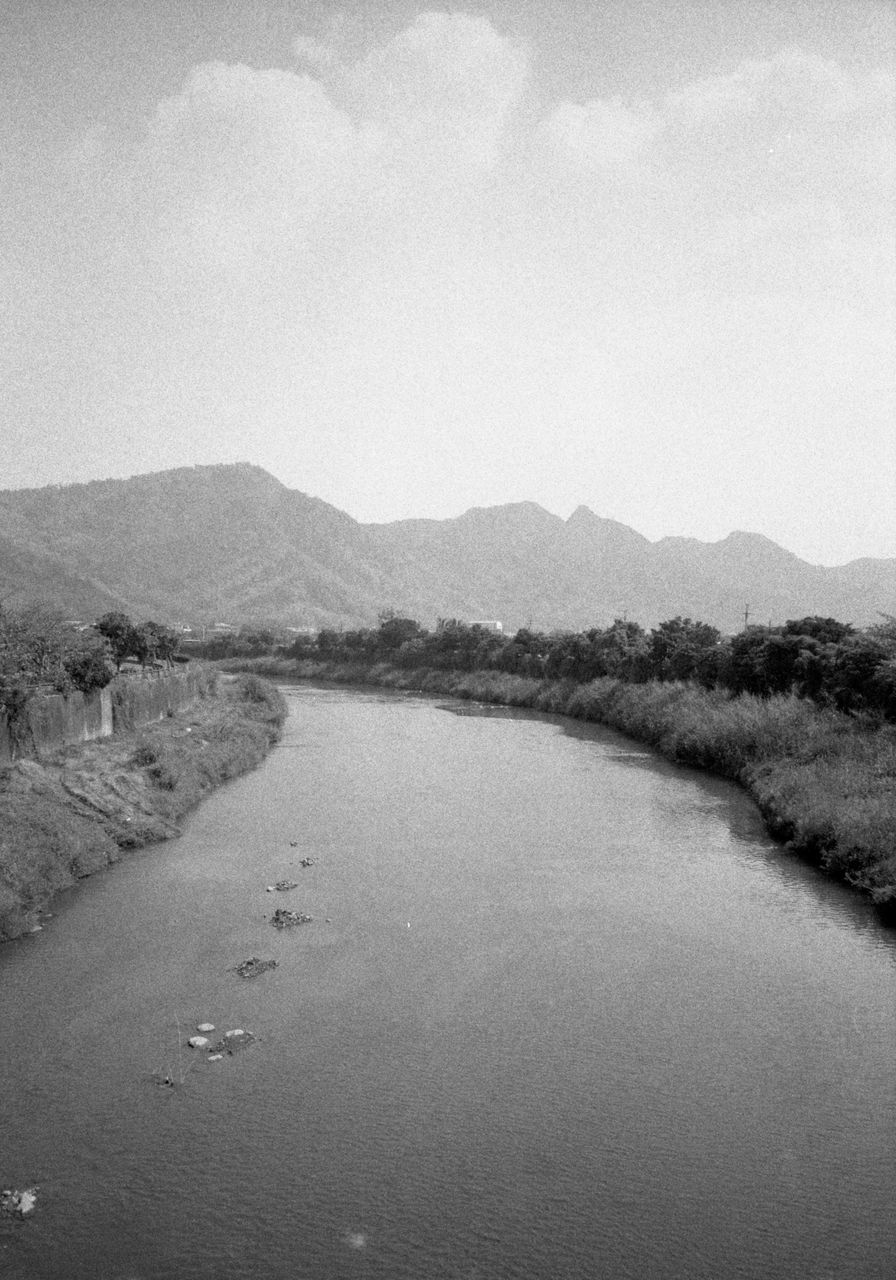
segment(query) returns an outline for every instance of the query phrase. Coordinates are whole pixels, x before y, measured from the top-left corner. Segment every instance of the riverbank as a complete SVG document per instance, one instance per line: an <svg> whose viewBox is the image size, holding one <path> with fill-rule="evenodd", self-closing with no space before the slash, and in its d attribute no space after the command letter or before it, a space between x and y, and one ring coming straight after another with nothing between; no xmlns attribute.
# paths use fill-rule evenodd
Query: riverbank
<svg viewBox="0 0 896 1280"><path fill-rule="evenodd" d="M286 715L285 701L273 686L251 674L214 679L200 699L185 711L146 727L62 750L41 760L20 760L0 773L0 942L34 930L56 893L119 859L121 851L179 835L179 821L216 786L258 765L278 738Z"/></svg>
<svg viewBox="0 0 896 1280"><path fill-rule="evenodd" d="M820 707L792 695L762 698L747 695L736 696L686 683L627 683L604 677L586 684L521 677L495 671L462 672L428 669L401 669L384 664L346 664L261 658L220 664L224 670L249 669L269 679L309 679L387 687L544 711L608 725L648 744L671 760L705 769L740 783L756 802L771 834L795 853L869 897L888 921L896 921L896 728Z"/></svg>

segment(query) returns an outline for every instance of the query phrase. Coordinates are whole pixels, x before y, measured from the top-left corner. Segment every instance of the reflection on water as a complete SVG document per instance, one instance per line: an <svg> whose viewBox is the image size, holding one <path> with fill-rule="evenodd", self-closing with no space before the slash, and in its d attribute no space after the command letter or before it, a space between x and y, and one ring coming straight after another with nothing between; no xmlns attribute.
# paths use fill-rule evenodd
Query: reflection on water
<svg viewBox="0 0 896 1280"><path fill-rule="evenodd" d="M896 1243L890 1200L896 1169L894 944L864 905L785 854L764 835L754 807L737 789L651 757L616 733L511 709L441 708L422 698L304 688L292 690L286 739L258 771L217 793L192 819L183 839L139 853L65 898L50 929L0 952L0 1184L41 1187L33 1219L0 1225L0 1273L28 1280L68 1277L408 1277L570 1277L892 1277ZM204 1021L255 1035L247 1051L211 1064L180 1045ZM280 904L312 914L313 924L277 932L268 919ZM277 968L244 983L232 968L250 955L277 960ZM152 1084L155 1071L175 1072L176 1089ZM280 879L298 881L289 894L266 893Z"/></svg>

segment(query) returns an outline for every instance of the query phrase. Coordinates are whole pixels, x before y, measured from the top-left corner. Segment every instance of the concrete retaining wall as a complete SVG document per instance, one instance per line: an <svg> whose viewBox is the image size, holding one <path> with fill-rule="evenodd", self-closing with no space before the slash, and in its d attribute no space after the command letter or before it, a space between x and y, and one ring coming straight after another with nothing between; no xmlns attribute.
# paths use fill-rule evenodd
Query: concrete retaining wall
<svg viewBox="0 0 896 1280"><path fill-rule="evenodd" d="M7 717L5 712L0 709L0 767L10 763L12 759L12 746L10 730Z"/></svg>
<svg viewBox="0 0 896 1280"><path fill-rule="evenodd" d="M75 692L67 695L55 694L32 698L25 709L26 725L26 741L38 754L61 747L110 735L113 731L113 704L110 689L106 688L86 694Z"/></svg>
<svg viewBox="0 0 896 1280"><path fill-rule="evenodd" d="M164 675L119 675L105 688L86 695L82 693L37 695L29 700L17 725L11 726L0 712L0 766L22 756L39 756L65 746L108 736L117 731L132 729L160 720L188 706L200 696L202 680L198 671L188 669Z"/></svg>
<svg viewBox="0 0 896 1280"><path fill-rule="evenodd" d="M199 672L188 670L182 673L154 676L147 679L136 675L118 676L110 685L114 731L133 729L162 719L190 705L199 696L201 682Z"/></svg>

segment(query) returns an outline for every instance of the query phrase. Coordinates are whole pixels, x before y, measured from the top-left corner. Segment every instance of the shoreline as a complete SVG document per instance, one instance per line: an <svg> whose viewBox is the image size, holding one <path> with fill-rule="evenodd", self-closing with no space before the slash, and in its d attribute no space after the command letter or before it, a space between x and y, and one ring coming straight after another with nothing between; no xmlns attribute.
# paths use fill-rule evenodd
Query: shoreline
<svg viewBox="0 0 896 1280"><path fill-rule="evenodd" d="M708 771L739 784L755 802L771 836L790 852L834 879L844 882L872 903L883 923L896 927L896 727L873 724L787 694L764 698L744 693L735 697L689 684L670 682L628 683L605 677L583 684L568 680L546 680L484 670L470 672L429 668L401 668L385 663L343 664L303 659L226 659L218 668L225 671L252 671L268 679L313 680L340 685L364 685L532 709L608 725L651 747L668 760Z"/></svg>
<svg viewBox="0 0 896 1280"><path fill-rule="evenodd" d="M180 821L215 788L260 764L279 737L287 709L281 694L268 682L251 674L218 677L213 688L186 709L153 724L57 751L40 759L19 759L0 773L0 943L35 932L57 893L119 860L123 852L180 835Z"/></svg>

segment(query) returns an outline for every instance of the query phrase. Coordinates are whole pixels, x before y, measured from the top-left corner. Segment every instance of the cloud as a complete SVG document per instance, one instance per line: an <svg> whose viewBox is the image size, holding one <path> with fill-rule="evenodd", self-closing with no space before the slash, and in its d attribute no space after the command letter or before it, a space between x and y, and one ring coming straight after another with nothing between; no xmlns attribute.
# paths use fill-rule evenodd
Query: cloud
<svg viewBox="0 0 896 1280"><path fill-rule="evenodd" d="M340 63L335 47L301 34L292 48L307 72L212 63L195 66L180 92L158 104L131 170L130 190L142 213L181 258L197 255L225 266L282 251L294 258L325 216L355 211L376 238L378 220L418 220L444 213L445 185L474 180L497 159L503 134L525 87L528 69L526 52L500 36L484 17L428 13L352 65Z"/></svg>
<svg viewBox="0 0 896 1280"><path fill-rule="evenodd" d="M792 47L767 60L744 60L731 74L698 80L669 95L665 110L670 118L693 124L738 116L765 117L772 123L807 121L829 122L862 112L884 108L888 99L892 101L892 77L880 71L852 73L832 60Z"/></svg>
<svg viewBox="0 0 896 1280"><path fill-rule="evenodd" d="M333 45L305 35L298 35L293 42L293 53L298 61L316 70L326 71L338 66L340 60L338 52Z"/></svg>
<svg viewBox="0 0 896 1280"><path fill-rule="evenodd" d="M358 117L379 127L391 140L486 166L495 161L501 137L524 90L528 74L528 53L501 36L486 18L460 13L424 13L386 44L373 50L348 72L345 87L346 97Z"/></svg>
<svg viewBox="0 0 896 1280"><path fill-rule="evenodd" d="M791 47L766 60L745 60L731 74L698 80L669 95L662 107L669 157L691 172L702 163L710 180L729 171L749 201L751 194L763 199L769 189L787 190L787 198L838 198L851 205L866 199L891 198L896 150L896 80L887 70L854 71L815 54Z"/></svg>
<svg viewBox="0 0 896 1280"><path fill-rule="evenodd" d="M848 202L891 197L896 163L896 78L887 70L853 71L832 60L795 48L786 48L767 60L744 60L728 74L694 80L655 102L626 103L619 97L559 103L538 126L537 138L571 170L610 180L616 170L634 169L649 159L656 163L657 194L678 187L683 201L672 200L668 212L705 200L749 207L755 200L766 203L775 191L785 200L841 197Z"/></svg>
<svg viewBox="0 0 896 1280"><path fill-rule="evenodd" d="M120 235L98 236L93 278L97 359L89 396L79 366L71 380L103 421L127 411L148 430L167 420L215 453L219 431L240 430L244 445L290 481L371 518L388 518L397 475L413 475L418 505L498 499L512 488L547 501L588 500L589 476L629 485L627 503L639 502L636 457L662 480L670 454L681 459L675 482L759 444L765 458L788 422L807 440L827 422L832 452L841 423L867 418L869 437L883 429L888 334L885 295L893 280L892 212L881 170L892 137L890 80L792 50L687 84L649 102L617 95L539 106L526 49L503 37L484 17L426 13L352 63L337 32L325 43L299 36L292 71L213 63L195 67L179 91L157 105L129 162L114 129L92 133L72 153L86 211L104 173L129 168ZM79 325L90 298L71 303Z"/></svg>
<svg viewBox="0 0 896 1280"><path fill-rule="evenodd" d="M158 105L133 169L134 191L162 234L187 238L186 252L206 250L218 258L242 257L283 240L301 243L315 219L346 186L367 148L367 139L348 117L334 105L319 82L312 77L278 69L257 70L238 64L208 63L194 68L181 92Z"/></svg>
<svg viewBox="0 0 896 1280"><path fill-rule="evenodd" d="M582 105L566 102L559 104L540 126L540 135L554 150L566 155L578 168L594 171L608 165L617 165L635 160L650 146L661 126L655 112L646 103L634 108L627 107L618 97L608 101L592 100Z"/></svg>

